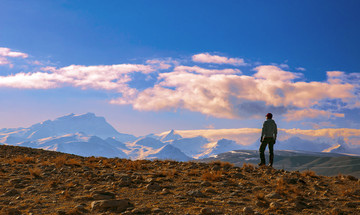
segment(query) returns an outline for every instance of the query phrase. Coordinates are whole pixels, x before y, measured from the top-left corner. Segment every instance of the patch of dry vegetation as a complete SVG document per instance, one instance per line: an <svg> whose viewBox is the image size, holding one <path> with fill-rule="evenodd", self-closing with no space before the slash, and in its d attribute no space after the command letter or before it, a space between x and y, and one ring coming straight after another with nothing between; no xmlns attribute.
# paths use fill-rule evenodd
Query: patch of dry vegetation
<svg viewBox="0 0 360 215"><path fill-rule="evenodd" d="M340 175L333 177L317 176L314 171L294 172L289 172L266 167L259 168L250 164L245 164L241 167L237 167L227 162L216 161L207 164L194 162L179 162L168 160L139 160L133 161L126 159L94 157L87 158L55 152L10 146L0 146L0 205L0 214L133 214L256 214L360 214L360 183L358 179L352 176ZM109 205L124 201L126 198L130 203L124 206L92 208L98 200L105 201Z"/></svg>

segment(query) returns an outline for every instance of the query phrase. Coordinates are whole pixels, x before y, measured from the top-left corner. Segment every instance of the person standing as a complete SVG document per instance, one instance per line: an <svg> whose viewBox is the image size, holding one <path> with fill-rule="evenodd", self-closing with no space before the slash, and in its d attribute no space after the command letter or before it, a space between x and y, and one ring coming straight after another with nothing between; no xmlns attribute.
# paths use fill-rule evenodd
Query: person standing
<svg viewBox="0 0 360 215"><path fill-rule="evenodd" d="M273 148L276 141L277 135L277 126L274 120L272 119L273 115L271 113L267 113L269 114L266 114L266 119L263 124L261 136L260 140L261 144L259 150L261 163L260 161L259 166L262 166L266 164L265 161L265 157L264 153L267 145L268 145L269 151L269 166L272 167L274 158L274 152Z"/></svg>

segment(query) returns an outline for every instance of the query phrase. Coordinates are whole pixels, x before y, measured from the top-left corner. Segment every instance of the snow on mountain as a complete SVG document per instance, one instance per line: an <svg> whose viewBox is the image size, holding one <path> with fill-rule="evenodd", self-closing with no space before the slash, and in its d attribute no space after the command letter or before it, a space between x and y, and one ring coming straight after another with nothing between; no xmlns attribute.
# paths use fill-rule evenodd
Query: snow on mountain
<svg viewBox="0 0 360 215"><path fill-rule="evenodd" d="M119 141L118 141L113 137L109 137L105 139L105 141L114 147L115 147L122 150L128 150L130 149L126 146L127 145L123 143Z"/></svg>
<svg viewBox="0 0 360 215"><path fill-rule="evenodd" d="M144 158L149 159L160 159L164 160L168 159L169 160L184 161L188 161L193 159L185 154L179 149L170 144L168 144L164 146L152 153L150 153Z"/></svg>
<svg viewBox="0 0 360 215"><path fill-rule="evenodd" d="M247 149L258 150L260 144L259 139L250 145L241 145L230 138L228 139L208 139L203 136L191 136L198 134L194 131L191 135L172 130L157 135L153 134L138 138L129 134L122 134L116 131L103 117L99 117L92 113L88 113L81 115L76 115L72 114L58 118L54 120L48 120L31 126L27 128L6 128L0 129L0 143L52 150L86 156L120 157L123 158L140 159L151 158L181 160L204 158L231 151L241 149ZM314 137L307 135L291 135L283 133L282 139L277 140L274 150L292 150L314 152L319 152L356 154L360 154L360 147L355 144L348 144L348 138L345 142L343 137L319 136ZM183 134L184 138L179 133ZM234 138L236 137L231 133Z"/></svg>
<svg viewBox="0 0 360 215"><path fill-rule="evenodd" d="M188 156L196 158L198 155L203 153L206 149L206 144L210 142L205 138L201 136L196 136L198 137L188 138L184 138L171 141L171 143L170 144L179 149L183 152Z"/></svg>
<svg viewBox="0 0 360 215"><path fill-rule="evenodd" d="M151 137L146 136L146 137L141 138L137 140L133 143L134 145L150 147L154 149L157 149L162 147L166 144L161 141L156 139L155 139Z"/></svg>
<svg viewBox="0 0 360 215"><path fill-rule="evenodd" d="M171 130L168 134L161 137L161 141L165 142L170 141L177 140L182 138L182 136L178 134L176 134L174 130Z"/></svg>
<svg viewBox="0 0 360 215"><path fill-rule="evenodd" d="M84 156L91 156L114 157L127 158L128 156L123 152L111 144L100 138L95 136L88 136L83 133L78 133L74 134L69 134L61 136L55 137L51 137L30 141L26 141L15 145L43 149L56 151Z"/></svg>
<svg viewBox="0 0 360 215"><path fill-rule="evenodd" d="M72 134L80 132L83 132L89 135L101 137L101 138L114 137L120 141L125 142L132 141L137 138L132 135L126 134L122 134L118 132L108 123L106 121L104 117L98 117L91 113L80 115L71 114L66 116L60 117L54 120L47 120L43 122L39 123L33 125L28 128L22 128L10 130L9 132L2 132L2 143L7 143L11 144L23 141L24 140L35 140L45 138L47 137L60 136L67 134Z"/></svg>

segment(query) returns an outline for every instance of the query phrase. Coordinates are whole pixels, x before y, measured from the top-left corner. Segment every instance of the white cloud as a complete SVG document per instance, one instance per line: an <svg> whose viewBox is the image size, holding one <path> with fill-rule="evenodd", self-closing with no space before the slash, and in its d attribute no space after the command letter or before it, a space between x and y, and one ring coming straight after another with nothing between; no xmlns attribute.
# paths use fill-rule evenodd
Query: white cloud
<svg viewBox="0 0 360 215"><path fill-rule="evenodd" d="M335 117L344 117L344 114L342 113L333 113L329 111L312 109L308 108L310 109L296 110L291 110L287 113L284 115L288 121L299 121L305 118L325 118L329 119Z"/></svg>
<svg viewBox="0 0 360 215"><path fill-rule="evenodd" d="M254 69L258 72L251 76L232 74L235 71L224 72L208 70L198 67L188 67L180 66L175 68L173 72L163 73L159 74L159 83L153 87L140 92L133 100L127 100L126 104L132 104L135 109L142 110L168 110L182 108L208 115L223 118L242 118L253 117L255 113L260 114L264 111L275 109L285 113L288 120L297 120L303 118L323 118L327 116L336 117L344 117L343 113L334 113L328 110L316 110L312 107L316 105L321 106L323 101L338 99L345 103L353 100L356 96L353 91L354 85L346 83L338 83L334 84L327 82L293 82L300 74L288 72L274 66L261 66ZM122 98L112 101L115 103L124 103ZM294 107L297 111L293 111Z"/></svg>
<svg viewBox="0 0 360 215"><path fill-rule="evenodd" d="M247 65L242 58L229 58L217 55L212 55L208 53L201 53L192 56L192 60L195 62L205 63L224 64L228 64L236 66L242 66Z"/></svg>
<svg viewBox="0 0 360 215"><path fill-rule="evenodd" d="M3 47L0 47L0 65L8 65L12 68L13 66L9 60L8 58L10 57L13 58L27 58L28 56L27 54L19 52L12 51L11 49Z"/></svg>
<svg viewBox="0 0 360 215"><path fill-rule="evenodd" d="M117 65L91 66L73 65L57 69L53 67L46 67L42 68L43 72L29 73L18 73L14 75L6 76L0 76L0 87L25 88L43 89L59 87L67 85L78 87L85 89L93 88L91 89L113 90L120 92L131 92L135 90L129 88L126 83L131 80L128 74L135 72L141 72L147 74L153 72L154 70L151 66L147 65L129 64L121 64Z"/></svg>
<svg viewBox="0 0 360 215"><path fill-rule="evenodd" d="M177 62L173 62L170 60L163 60L155 59L153 60L147 60L146 62L147 64L151 64L156 65L158 69L169 69L172 65L170 64L175 63Z"/></svg>
<svg viewBox="0 0 360 215"><path fill-rule="evenodd" d="M209 69L200 67L196 65L192 66L178 65L178 62L170 58L163 60L148 60L146 64L126 64L86 66L82 65L72 65L60 68L50 67L43 67L39 71L31 73L18 73L6 76L0 76L0 87L5 87L31 89L44 89L68 86L78 87L82 89L90 89L105 90L120 93L121 97L112 99L110 103L123 105L127 104L132 105L135 110L154 111L184 109L220 118L238 119L262 116L266 112L273 112L279 115L283 114L288 121L309 118L326 118L343 117L342 108L360 108L360 74L348 74L338 71L327 71L328 80L321 82L317 81L311 82L298 81L304 74L286 71L279 67L272 65L259 66L253 69L256 72L252 75L245 75L238 69L229 68L221 69ZM205 53L192 56L195 62L205 62L234 64L241 64L242 59L234 58L228 58ZM140 73L145 74L144 82L150 81L146 78L158 78L152 85L145 88L135 88L130 84L134 77L134 73ZM7 57L14 57L27 58L26 54L19 52L14 52L6 48L0 48L0 63L9 64ZM328 109L330 103L336 104L341 104L336 108ZM167 69L164 74L157 70Z"/></svg>
<svg viewBox="0 0 360 215"><path fill-rule="evenodd" d="M7 57L11 57L16 58L20 57L21 58L26 58L29 56L26 53L11 51L11 49L3 47L0 47L0 56Z"/></svg>
<svg viewBox="0 0 360 215"><path fill-rule="evenodd" d="M206 75L223 74L241 74L241 71L238 69L223 69L219 70L215 69L207 69L196 66L188 67L190 66L177 66L176 68L175 66L174 72L194 72L200 74Z"/></svg>

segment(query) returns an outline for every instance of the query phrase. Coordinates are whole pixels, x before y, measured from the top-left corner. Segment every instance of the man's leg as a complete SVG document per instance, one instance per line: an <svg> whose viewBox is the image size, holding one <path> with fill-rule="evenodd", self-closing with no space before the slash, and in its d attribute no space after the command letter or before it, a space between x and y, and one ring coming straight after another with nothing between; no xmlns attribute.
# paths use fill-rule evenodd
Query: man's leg
<svg viewBox="0 0 360 215"><path fill-rule="evenodd" d="M269 141L268 146L269 144L268 148L269 146L269 166L272 166L273 165L274 155L274 151L273 149L274 145L274 141Z"/></svg>
<svg viewBox="0 0 360 215"><path fill-rule="evenodd" d="M265 165L265 157L264 153L266 148L267 142L265 141L264 140L261 144L259 150L261 163L260 161L259 165Z"/></svg>

